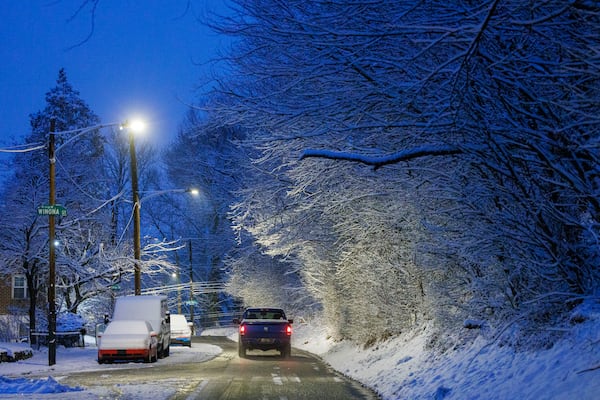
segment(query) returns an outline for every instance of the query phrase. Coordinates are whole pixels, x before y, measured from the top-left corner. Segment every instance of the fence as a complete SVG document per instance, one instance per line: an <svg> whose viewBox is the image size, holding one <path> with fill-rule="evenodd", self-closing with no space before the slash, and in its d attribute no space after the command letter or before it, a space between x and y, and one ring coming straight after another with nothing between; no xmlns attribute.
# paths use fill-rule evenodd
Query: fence
<svg viewBox="0 0 600 400"><path fill-rule="evenodd" d="M56 342L58 345L62 345L66 347L85 347L84 337L86 333L85 329L80 329L82 330L76 331L55 332ZM39 349L41 345L48 346L48 332L35 331L30 334L36 337L37 349Z"/></svg>

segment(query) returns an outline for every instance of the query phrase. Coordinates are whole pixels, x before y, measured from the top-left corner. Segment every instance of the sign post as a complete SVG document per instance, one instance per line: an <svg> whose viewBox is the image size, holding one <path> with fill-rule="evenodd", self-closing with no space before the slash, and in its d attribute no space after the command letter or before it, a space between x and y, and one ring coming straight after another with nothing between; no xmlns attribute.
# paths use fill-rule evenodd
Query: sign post
<svg viewBox="0 0 600 400"><path fill-rule="evenodd" d="M56 274L55 273L55 247L54 243L55 233L55 214L49 214L49 238L48 242L49 248L49 257L48 262L49 266L48 301L48 366L56 365L56 316L55 293ZM49 165L49 206L53 209L56 207L55 202L55 135L55 122L53 118L50 122L50 128L48 149Z"/></svg>

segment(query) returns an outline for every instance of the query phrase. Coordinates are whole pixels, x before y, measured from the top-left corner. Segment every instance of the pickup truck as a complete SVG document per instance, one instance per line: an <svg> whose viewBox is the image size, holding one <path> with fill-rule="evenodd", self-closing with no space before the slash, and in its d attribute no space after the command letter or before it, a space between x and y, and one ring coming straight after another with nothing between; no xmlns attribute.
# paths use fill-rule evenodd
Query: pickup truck
<svg viewBox="0 0 600 400"><path fill-rule="evenodd" d="M273 349L278 350L283 358L289 358L291 354L292 319L287 319L283 310L278 308L247 308L244 313L241 320L237 318L232 321L239 326L238 354L242 358L246 358L246 351L255 349L264 351Z"/></svg>

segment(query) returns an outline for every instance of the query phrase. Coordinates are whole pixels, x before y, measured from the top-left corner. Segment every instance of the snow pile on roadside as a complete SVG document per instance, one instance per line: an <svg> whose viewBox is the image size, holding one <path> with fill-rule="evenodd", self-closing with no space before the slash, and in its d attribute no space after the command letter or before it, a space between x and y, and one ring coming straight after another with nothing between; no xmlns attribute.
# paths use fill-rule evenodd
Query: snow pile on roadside
<svg viewBox="0 0 600 400"><path fill-rule="evenodd" d="M102 372L108 370L133 368L130 363L119 363L98 365L97 360L97 350L94 337L86 337L86 347L65 348L61 346L57 347L56 364L48 367L48 356L47 349L43 347L33 351L33 357L22 361L0 363L0 398L6 398L6 395L23 394L45 394L44 398L54 398L52 394L61 393L60 400L73 398L78 400L104 398L111 398L111 393L95 393L78 388L74 388L58 384L60 377L73 372L90 371ZM208 344L195 344L191 348L180 346L171 346L170 356L158 361L162 364L175 365L179 363L202 362L213 358L223 351L220 347ZM168 393L169 385L150 385L145 389L132 384L127 387L121 387L120 391L127 391L129 400L136 398L143 399L154 397L156 393ZM0 346L12 351L23 348L24 344L16 343L1 343ZM152 368L154 364L135 363L135 368Z"/></svg>
<svg viewBox="0 0 600 400"><path fill-rule="evenodd" d="M22 394L61 393L79 391L84 390L80 388L74 388L60 384L56 380L51 377L44 379L12 378L7 378L0 375L0 393L5 394Z"/></svg>
<svg viewBox="0 0 600 400"><path fill-rule="evenodd" d="M295 346L317 353L335 369L375 390L385 399L434 399L438 400L465 399L566 399L589 400L600 398L600 313L588 310L583 310L584 322L572 326L570 332L550 349L527 352L517 352L512 348L489 343L479 339L461 349L440 354L425 348L429 331L414 332L380 343L367 349L345 342L339 343L325 340L322 334L310 339L307 331L310 326L297 326L298 337L306 338L302 342L296 341Z"/></svg>

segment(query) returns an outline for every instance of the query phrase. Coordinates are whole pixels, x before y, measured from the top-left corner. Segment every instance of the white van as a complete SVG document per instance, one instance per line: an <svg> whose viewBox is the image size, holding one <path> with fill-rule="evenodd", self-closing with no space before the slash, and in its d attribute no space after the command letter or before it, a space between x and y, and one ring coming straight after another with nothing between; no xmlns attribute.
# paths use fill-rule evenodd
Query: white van
<svg viewBox="0 0 600 400"><path fill-rule="evenodd" d="M157 334L158 344L158 357L161 358L169 356L170 350L170 318L166 296L128 296L117 298L113 314L113 320L144 320L150 322L153 330Z"/></svg>

